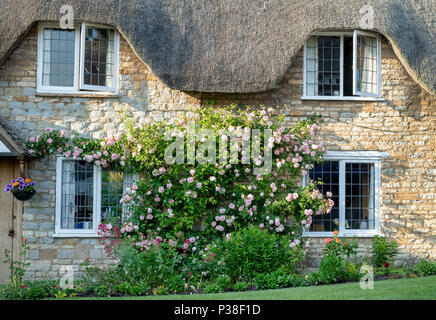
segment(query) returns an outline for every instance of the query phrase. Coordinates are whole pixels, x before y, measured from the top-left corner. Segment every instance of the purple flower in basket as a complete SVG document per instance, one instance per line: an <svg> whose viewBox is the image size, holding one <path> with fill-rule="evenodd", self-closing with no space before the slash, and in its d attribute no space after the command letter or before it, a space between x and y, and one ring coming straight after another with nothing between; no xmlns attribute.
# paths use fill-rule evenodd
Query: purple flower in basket
<svg viewBox="0 0 436 320"><path fill-rule="evenodd" d="M25 193L35 193L34 185L35 185L31 178L24 178L20 177L16 179L12 179L10 184L7 184L3 190L7 193L13 192L14 196L19 192L20 194Z"/></svg>

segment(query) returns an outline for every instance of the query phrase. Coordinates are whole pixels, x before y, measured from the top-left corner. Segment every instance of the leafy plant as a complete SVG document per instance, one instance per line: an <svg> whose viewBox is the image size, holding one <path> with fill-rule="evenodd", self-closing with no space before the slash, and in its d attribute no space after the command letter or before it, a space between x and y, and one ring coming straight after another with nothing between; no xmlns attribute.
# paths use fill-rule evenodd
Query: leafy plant
<svg viewBox="0 0 436 320"><path fill-rule="evenodd" d="M394 258L397 253L397 246L396 242L387 240L383 237L375 236L372 242L372 248L371 252L372 252L371 262L374 267L383 267L387 262L389 266L392 265L394 261Z"/></svg>
<svg viewBox="0 0 436 320"><path fill-rule="evenodd" d="M233 289L236 291L246 291L248 287L248 282L242 281L238 282L237 281L234 285Z"/></svg>
<svg viewBox="0 0 436 320"><path fill-rule="evenodd" d="M27 254L30 247L27 243L27 239L24 237L21 247L22 249L19 254L18 259L14 261L11 256L10 250L5 249L4 254L5 258L3 262L9 265L9 268L11 271L9 287L10 285L10 299L19 299L23 298L23 289L26 289L27 287L23 282L23 278L26 272L26 268L31 264L27 262Z"/></svg>
<svg viewBox="0 0 436 320"><path fill-rule="evenodd" d="M415 272L420 276L425 276L432 275L436 274L436 262L434 263L425 260L421 260L419 263L414 266L412 270Z"/></svg>
<svg viewBox="0 0 436 320"><path fill-rule="evenodd" d="M204 291L206 293L217 293L224 292L224 288L220 284L216 283L210 283L205 286Z"/></svg>
<svg viewBox="0 0 436 320"><path fill-rule="evenodd" d="M291 248L288 241L277 235L271 234L266 231L256 227L249 227L240 231L233 233L230 241L221 242L218 251L222 257L229 275L233 281L238 281L242 279L251 279L257 275L274 271L280 267L285 267L294 272L294 261L289 265L290 257L299 256L298 260L303 258L302 255L295 255L293 250L300 250Z"/></svg>
<svg viewBox="0 0 436 320"><path fill-rule="evenodd" d="M350 263L350 258L355 256L357 253L357 242L353 240L341 240L337 235L337 231L335 231L333 239L327 238L325 242L326 246L323 250L323 257L320 263L319 271L320 279L321 280L326 283L332 283L347 280L356 273L354 265Z"/></svg>

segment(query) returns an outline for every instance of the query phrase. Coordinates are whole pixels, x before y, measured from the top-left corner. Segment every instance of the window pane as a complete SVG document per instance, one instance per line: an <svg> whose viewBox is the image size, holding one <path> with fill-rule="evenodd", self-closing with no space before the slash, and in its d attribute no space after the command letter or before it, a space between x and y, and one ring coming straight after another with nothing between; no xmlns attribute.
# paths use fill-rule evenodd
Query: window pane
<svg viewBox="0 0 436 320"><path fill-rule="evenodd" d="M62 163L62 190L61 213L61 229L93 229L93 215L93 198L94 166L84 161L76 161L64 160Z"/></svg>
<svg viewBox="0 0 436 320"><path fill-rule="evenodd" d="M84 83L87 85L113 87L114 41L114 30L91 27L86 27L85 44L84 78Z"/></svg>
<svg viewBox="0 0 436 320"><path fill-rule="evenodd" d="M124 174L121 172L112 171L105 169L102 170L101 195L101 219L102 223L108 223L113 221L113 219L120 219L122 215L122 211L123 207L120 203L120 201L123 196L124 188L125 188L124 181Z"/></svg>
<svg viewBox="0 0 436 320"><path fill-rule="evenodd" d="M325 161L316 165L313 169L309 171L309 178L312 180L324 182L320 187L320 191L324 194L329 191L333 194L332 199L337 205L339 202L339 161ZM333 231L339 229L339 207L335 205L329 214L317 215L319 216L314 215L312 224L309 231L315 231L322 232Z"/></svg>
<svg viewBox="0 0 436 320"><path fill-rule="evenodd" d="M311 96L340 96L340 36L313 36L306 42L306 95Z"/></svg>
<svg viewBox="0 0 436 320"><path fill-rule="evenodd" d="M42 70L42 86L53 86L70 87L74 86L74 74L75 40L75 30L53 29L44 29L43 36L43 48L42 57L43 61Z"/></svg>
<svg viewBox="0 0 436 320"><path fill-rule="evenodd" d="M375 94L377 93L377 38L369 36L357 35L357 60L356 83L356 90L358 91Z"/></svg>
<svg viewBox="0 0 436 320"><path fill-rule="evenodd" d="M346 182L345 195L345 215L346 219L345 224L346 229L375 229L374 206L374 165L366 163L347 163L346 166L345 178Z"/></svg>
<svg viewBox="0 0 436 320"><path fill-rule="evenodd" d="M308 39L306 46L306 96L314 96L318 95L318 58L317 37L313 36ZM322 56L322 51L321 54Z"/></svg>

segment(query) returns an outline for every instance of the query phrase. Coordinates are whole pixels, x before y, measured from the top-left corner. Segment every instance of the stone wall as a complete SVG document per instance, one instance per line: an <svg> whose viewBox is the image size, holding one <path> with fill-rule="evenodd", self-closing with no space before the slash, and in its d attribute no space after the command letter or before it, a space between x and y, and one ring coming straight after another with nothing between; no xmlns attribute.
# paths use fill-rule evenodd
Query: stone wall
<svg viewBox="0 0 436 320"><path fill-rule="evenodd" d="M217 106L233 103L274 106L277 112L285 114L289 124L315 112L321 114L325 119L320 139L327 143L329 150L372 150L389 152L389 157L382 161L381 190L381 226L383 234L398 242L402 259L436 259L436 97L429 95L412 80L396 57L387 41L383 41L382 54L383 102L329 101L302 101L302 51L289 69L279 86L271 91L252 94L221 94L189 93L173 90L165 86L135 54L127 42L122 37L120 52L120 88L118 97L66 96L36 95L36 53L37 31L35 27L0 69L0 112L24 137L41 134L45 128L52 127L92 137L99 137L118 130L124 114L128 113L139 123L165 118L169 119L194 109L213 100ZM32 278L57 277L60 266L74 264L77 271L84 258L88 257L91 264L103 264L111 262L105 257L97 238L77 238L69 239L53 238L55 209L55 158L51 157L44 160L30 161L29 172L38 185L38 192L32 200L24 205L23 220L23 237L27 237L32 249L29 255L31 264L27 277ZM314 237L309 259L315 266L319 260L324 239ZM368 255L371 239L359 239L361 255Z"/></svg>

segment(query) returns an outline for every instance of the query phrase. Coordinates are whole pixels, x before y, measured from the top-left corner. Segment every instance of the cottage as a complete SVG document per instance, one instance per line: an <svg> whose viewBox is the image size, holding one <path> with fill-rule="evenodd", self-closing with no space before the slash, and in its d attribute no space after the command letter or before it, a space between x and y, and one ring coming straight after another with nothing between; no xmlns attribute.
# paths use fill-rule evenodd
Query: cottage
<svg viewBox="0 0 436 320"><path fill-rule="evenodd" d="M336 205L330 214L316 219L305 235L311 239L310 262L315 266L318 262L325 239L337 229L341 236L357 236L361 255L368 254L373 235L383 235L398 242L401 261L436 258L436 35L433 22L436 11L436 4L433 0L381 1L344 0L328 1L265 0L203 1L88 1L68 0L73 12L73 29L64 29L60 27L62 1L1 0L0 5L0 182L3 186L16 176L31 176L37 185L37 194L29 201L23 203L4 193L0 195L0 250L9 249L17 257L23 237L30 244L28 278L57 278L63 266L72 266L76 272L85 257L93 264L109 264L97 236L97 225L110 210L120 210L119 200L131 177L53 155L41 160L32 160L22 144L23 139L41 134L49 127L97 138L119 131L123 114L128 113L140 124L182 115L213 100L216 107L232 103L273 106L290 124L316 112L325 117L320 139L326 143L329 151L325 162L309 173L311 178L322 178L326 190L332 191ZM6 265L0 265L0 281L6 281L9 272Z"/></svg>

